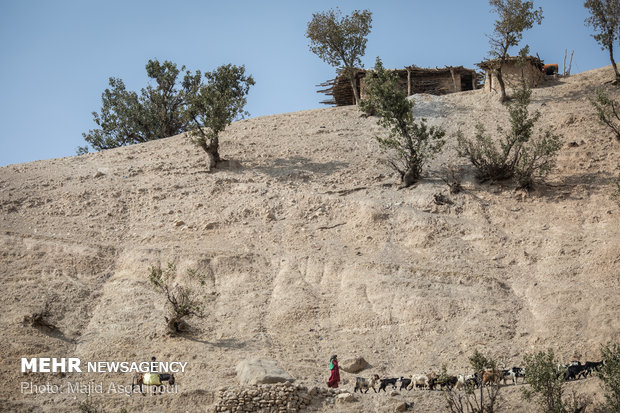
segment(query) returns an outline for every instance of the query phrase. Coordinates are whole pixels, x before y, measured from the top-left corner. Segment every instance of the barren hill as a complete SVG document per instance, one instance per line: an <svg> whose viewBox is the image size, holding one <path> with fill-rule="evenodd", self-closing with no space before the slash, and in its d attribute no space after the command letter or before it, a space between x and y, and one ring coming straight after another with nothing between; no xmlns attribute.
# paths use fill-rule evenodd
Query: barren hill
<svg viewBox="0 0 620 413"><path fill-rule="evenodd" d="M413 188L399 190L396 178L383 162L374 135L384 133L373 118L363 118L355 107L338 107L261 117L235 122L223 135L221 153L230 162L208 173L205 155L182 136L81 156L0 167L0 299L3 304L0 341L1 373L0 399L5 411L75 411L85 395L21 393L20 382L61 384L71 380L130 383L132 374L20 374L21 357L78 357L83 360L172 360L189 362L186 372L178 375L179 395L155 396L93 395L93 402L107 411L207 411L216 400L218 387L236 385L235 367L241 359L260 358L275 360L302 384L325 387L331 353L342 359L362 355L373 367L359 374L397 377L447 368L450 373L468 372L468 357L476 348L511 365L521 365L524 353L552 348L564 360L599 360L599 345L620 339L620 209L610 198L610 181L620 173L620 143L596 119L587 98L601 84L617 97L620 93L603 83L613 77L611 66L550 82L534 90L531 108L542 111L542 122L564 137L556 171L530 194L506 184L478 184L473 177L473 168L456 156L454 132L472 133L476 121L485 122L491 131L508 116L495 97L480 90L439 97L416 95L416 113L448 129L448 149L430 165L424 179ZM175 262L180 274L193 267L206 276L206 284L195 291L204 299L207 318L190 322L192 330L187 336L171 337L165 333L165 300L148 285L148 267ZM400 401L415 401L417 411L442 411L445 405L440 392L411 391L394 396L370 392L352 403L311 407L333 411L392 411ZM444 164L464 165L464 193L450 196L441 178ZM23 324L24 316L46 309L54 329L36 328ZM599 379L593 378L570 384L573 390L600 399ZM520 401L517 385L505 390L510 411L532 411ZM342 372L342 387L352 391L355 375ZM448 195L453 204L436 205L434 195Z"/></svg>

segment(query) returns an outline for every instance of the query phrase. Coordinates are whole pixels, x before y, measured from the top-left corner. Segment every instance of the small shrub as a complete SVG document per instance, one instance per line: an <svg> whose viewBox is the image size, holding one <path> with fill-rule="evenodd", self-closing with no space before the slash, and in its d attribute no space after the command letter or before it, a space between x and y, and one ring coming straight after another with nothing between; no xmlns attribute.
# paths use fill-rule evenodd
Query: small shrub
<svg viewBox="0 0 620 413"><path fill-rule="evenodd" d="M183 330L185 324L185 320L192 317L203 318L205 316L202 304L195 296L195 292L191 287L174 284L176 276L176 266L172 263L168 263L167 268L163 270L159 267L152 266L149 270L149 281L154 288L165 295L167 300L169 310L168 314L165 318L170 333L177 334ZM187 275L191 278L198 278L200 283L204 285L204 277L200 276L195 270L189 270Z"/></svg>
<svg viewBox="0 0 620 413"><path fill-rule="evenodd" d="M470 364L477 376L477 383L467 383L462 393L452 389L445 393L447 407L451 413L491 413L501 411L501 407L502 399L500 393L500 385L492 383L486 386L482 384L482 378L485 371L490 371L498 375L497 363L494 359L485 356L476 350L469 360Z"/></svg>
<svg viewBox="0 0 620 413"><path fill-rule="evenodd" d="M611 198L613 200L620 206L620 176L616 177L616 181L612 183L612 188L613 186Z"/></svg>
<svg viewBox="0 0 620 413"><path fill-rule="evenodd" d="M607 405L606 406L611 412L620 412L620 344L616 343L602 347L601 352L603 356L604 364L599 373L599 376L603 383Z"/></svg>
<svg viewBox="0 0 620 413"><path fill-rule="evenodd" d="M367 113L377 115L380 119L377 123L390 131L387 137L376 137L382 149L389 153L387 163L400 174L402 186L407 187L418 181L426 163L440 151L444 144L445 131L438 127L429 127L423 118L418 124L413 115L414 102L408 100L405 93L398 85L398 80L395 73L384 69L381 60L377 58L374 71L367 76L365 91L367 96L360 102L360 108Z"/></svg>
<svg viewBox="0 0 620 413"><path fill-rule="evenodd" d="M444 168L444 175L441 179L448 185L451 194L458 194L463 190L462 185L462 180L463 168L457 167L451 165Z"/></svg>
<svg viewBox="0 0 620 413"><path fill-rule="evenodd" d="M101 410L97 409L95 405L90 398L88 398L78 404L78 408L79 412L84 413L98 413L102 412Z"/></svg>
<svg viewBox="0 0 620 413"><path fill-rule="evenodd" d="M514 179L520 188L530 188L536 179L545 177L554 168L556 154L561 147L560 136L552 134L550 130L540 131L540 135L534 135L534 127L540 116L540 112L535 112L531 117L528 111L531 95L531 91L523 81L521 86L515 93L513 101L508 105L508 109L511 125L510 130L505 131L500 127L496 128L502 137L498 144L487 134L483 124L476 124L476 132L473 139L468 139L464 137L461 131L457 132L458 148L460 155L469 159L477 170L477 176L480 181L492 180L497 181Z"/></svg>
<svg viewBox="0 0 620 413"><path fill-rule="evenodd" d="M598 90L596 96L590 98L590 103L595 107L597 117L600 123L606 125L616 135L616 139L620 140L620 104L610 97L603 90Z"/></svg>
<svg viewBox="0 0 620 413"><path fill-rule="evenodd" d="M38 311L28 314L23 317L23 324L28 325L35 328L43 328L49 330L56 330L57 328L50 320L51 316L51 312L49 306L49 301L46 301L43 308Z"/></svg>

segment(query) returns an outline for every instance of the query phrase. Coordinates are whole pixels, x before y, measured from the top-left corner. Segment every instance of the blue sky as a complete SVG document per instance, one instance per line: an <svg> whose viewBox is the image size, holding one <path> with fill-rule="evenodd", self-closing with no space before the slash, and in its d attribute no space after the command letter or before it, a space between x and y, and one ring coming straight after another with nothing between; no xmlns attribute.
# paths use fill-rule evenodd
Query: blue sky
<svg viewBox="0 0 620 413"><path fill-rule="evenodd" d="M75 155L76 146L85 145L81 134L95 127L91 113L101 108L101 92L108 86L108 77L121 77L130 90L138 90L148 84L144 66L149 59L170 60L191 70L209 71L225 63L244 64L256 82L248 97L247 109L251 117L318 108L324 96L316 93L316 85L334 77L335 70L309 51L305 28L313 13L338 6L345 14L357 9L369 9L373 14L373 25L363 62L366 67L373 67L376 56L381 56L385 67L398 68L413 64L423 67L463 66L471 68L488 54L489 45L485 35L491 33L495 17L485 0L464 1L460 0L354 1L270 1L126 0L91 1L87 0L0 0L0 165ZM562 63L565 49L574 50L572 74L608 65L609 57L596 43L584 23L587 13L581 0L534 0L535 5L543 8L543 24L525 33L524 42L547 63Z"/></svg>

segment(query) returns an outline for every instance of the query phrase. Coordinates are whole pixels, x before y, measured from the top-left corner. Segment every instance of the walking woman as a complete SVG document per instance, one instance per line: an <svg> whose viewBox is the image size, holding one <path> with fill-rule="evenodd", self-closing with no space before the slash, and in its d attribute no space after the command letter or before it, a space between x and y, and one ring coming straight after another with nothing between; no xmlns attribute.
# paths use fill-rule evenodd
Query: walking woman
<svg viewBox="0 0 620 413"><path fill-rule="evenodd" d="M333 355L330 359L330 366L331 374L328 383L327 382L328 387L333 388L338 388L338 384L340 380L339 369L338 364L337 355Z"/></svg>

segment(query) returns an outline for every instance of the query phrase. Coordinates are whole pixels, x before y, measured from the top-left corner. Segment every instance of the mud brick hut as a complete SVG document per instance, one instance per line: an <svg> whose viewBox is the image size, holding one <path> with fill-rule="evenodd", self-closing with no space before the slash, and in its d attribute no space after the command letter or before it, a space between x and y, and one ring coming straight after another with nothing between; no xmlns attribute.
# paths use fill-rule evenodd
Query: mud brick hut
<svg viewBox="0 0 620 413"><path fill-rule="evenodd" d="M524 59L517 57L508 57L502 68L502 72L504 83L507 88L516 88L520 83L523 77L530 88L538 87L543 80L543 62L537 57L529 56ZM484 70L486 74L484 86L484 90L489 92L494 91L499 92L500 88L495 71L499 62L497 58L478 63L477 66Z"/></svg>
<svg viewBox="0 0 620 413"><path fill-rule="evenodd" d="M477 88L478 77L475 70L462 67L428 68L420 68L416 66L410 66L403 69L396 69L392 70L399 76L401 88L409 95L420 93L439 95L475 89ZM334 79L317 86L327 88L317 91L332 97L321 102L325 104L334 104L338 106L354 105L355 101L351 83L348 77L340 75ZM355 78L356 87L361 97L364 98L364 79L371 70L356 69Z"/></svg>

